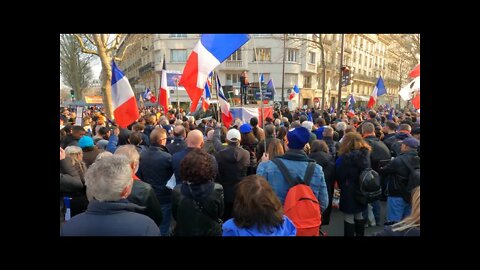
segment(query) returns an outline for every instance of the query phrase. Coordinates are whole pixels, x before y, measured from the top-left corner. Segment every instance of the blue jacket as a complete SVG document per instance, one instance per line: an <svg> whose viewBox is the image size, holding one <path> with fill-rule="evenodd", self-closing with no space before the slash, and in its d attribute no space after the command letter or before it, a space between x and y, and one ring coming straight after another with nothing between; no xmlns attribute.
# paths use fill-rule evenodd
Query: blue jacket
<svg viewBox="0 0 480 270"><path fill-rule="evenodd" d="M237 226L234 221L233 218L226 221L223 225L223 236L296 236L296 229L293 223L288 217L284 215L284 221L282 225L278 227L274 228L273 232L269 233L269 232L260 231L256 226L252 228L242 228Z"/></svg>
<svg viewBox="0 0 480 270"><path fill-rule="evenodd" d="M131 203L125 199L113 202L101 202L94 200L90 202L85 212L75 216L64 224L61 230L61 236L160 236L160 232L159 228L152 219L144 215L134 212L143 209L135 204Z"/></svg>
<svg viewBox="0 0 480 270"><path fill-rule="evenodd" d="M261 162L257 168L257 174L265 177L278 197L283 205L288 191L290 187L277 166L271 160L266 162ZM315 162L315 160L308 158L308 157L303 150L289 149L285 155L281 156L283 162L288 169L292 178L296 178L298 176L303 179L308 165L307 161L311 161ZM323 170L320 165L316 164L315 171L310 183L310 187L320 203L322 213L328 206L329 199L326 185Z"/></svg>

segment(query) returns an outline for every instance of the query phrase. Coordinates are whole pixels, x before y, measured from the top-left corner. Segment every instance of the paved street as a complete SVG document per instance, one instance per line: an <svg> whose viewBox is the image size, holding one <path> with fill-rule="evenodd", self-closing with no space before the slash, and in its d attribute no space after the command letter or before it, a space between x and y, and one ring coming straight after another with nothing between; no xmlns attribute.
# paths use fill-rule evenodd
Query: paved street
<svg viewBox="0 0 480 270"><path fill-rule="evenodd" d="M343 225L344 218L342 213L337 209L333 209L330 221L330 224L326 226L322 226L322 231L326 232L330 236L344 236ZM386 202L380 201L381 208L380 217L382 222L379 227L378 224L374 227L369 227L365 229L365 236L371 236L375 232L383 230L383 223L385 222L386 208Z"/></svg>

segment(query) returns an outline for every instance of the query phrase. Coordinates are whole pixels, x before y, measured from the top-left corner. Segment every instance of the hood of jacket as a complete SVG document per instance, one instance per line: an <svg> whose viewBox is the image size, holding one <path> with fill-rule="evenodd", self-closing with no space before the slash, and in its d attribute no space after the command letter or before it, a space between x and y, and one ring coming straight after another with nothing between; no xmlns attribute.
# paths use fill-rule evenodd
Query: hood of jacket
<svg viewBox="0 0 480 270"><path fill-rule="evenodd" d="M210 182L202 184L195 184L184 182L182 183L181 190L182 195L183 195L191 199L199 201L206 199L211 193L214 189L215 183L210 181Z"/></svg>

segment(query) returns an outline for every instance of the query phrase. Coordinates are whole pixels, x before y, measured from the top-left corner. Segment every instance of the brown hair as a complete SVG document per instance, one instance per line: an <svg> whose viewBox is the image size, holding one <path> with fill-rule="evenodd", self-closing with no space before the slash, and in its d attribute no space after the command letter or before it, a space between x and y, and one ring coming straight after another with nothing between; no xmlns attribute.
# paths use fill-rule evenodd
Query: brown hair
<svg viewBox="0 0 480 270"><path fill-rule="evenodd" d="M284 155L285 151L284 152L284 147L283 142L279 139L275 138L270 141L267 151L269 159L271 160L276 157L279 156Z"/></svg>
<svg viewBox="0 0 480 270"><path fill-rule="evenodd" d="M200 184L205 183L213 179L216 175L213 165L214 161L212 157L205 151L201 149L195 149L188 153L185 157L180 163L180 175L184 181L191 182L195 184Z"/></svg>
<svg viewBox="0 0 480 270"><path fill-rule="evenodd" d="M310 151L311 153L318 152L322 152L329 153L329 149L325 141L323 140L314 140L312 143L311 151Z"/></svg>
<svg viewBox="0 0 480 270"><path fill-rule="evenodd" d="M280 201L269 184L264 177L257 175L251 175L242 179L236 186L236 194L233 206L233 216L235 224L239 227L244 228L250 228L256 226L258 230L271 232L273 228L280 226L283 222L283 208Z"/></svg>
<svg viewBox="0 0 480 270"><path fill-rule="evenodd" d="M287 133L287 128L285 127L279 127L277 134L277 138L281 140L284 140Z"/></svg>
<svg viewBox="0 0 480 270"><path fill-rule="evenodd" d="M371 147L362 137L359 133L355 132L351 132L346 134L343 138L344 138L340 146L339 153L339 155L344 155L349 153L350 151L355 150L359 150L363 148L368 149L369 152L371 152Z"/></svg>

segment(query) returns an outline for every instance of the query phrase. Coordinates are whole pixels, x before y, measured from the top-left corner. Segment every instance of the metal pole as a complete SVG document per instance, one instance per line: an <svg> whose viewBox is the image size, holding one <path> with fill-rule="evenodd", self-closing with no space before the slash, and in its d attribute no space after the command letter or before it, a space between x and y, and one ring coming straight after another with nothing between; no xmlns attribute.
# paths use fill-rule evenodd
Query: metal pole
<svg viewBox="0 0 480 270"><path fill-rule="evenodd" d="M322 34L319 34L319 39L321 46L321 53L323 70L322 73L322 98L321 109L322 113L324 112L325 108L325 103L326 85L326 66L324 49L323 42Z"/></svg>
<svg viewBox="0 0 480 270"><path fill-rule="evenodd" d="M343 62L344 44L344 34L341 34L341 49L340 66L340 70L338 96L337 108L337 112L340 112L341 104L341 97L342 79L342 70Z"/></svg>
<svg viewBox="0 0 480 270"><path fill-rule="evenodd" d="M217 122L221 123L221 110L219 106L219 98L218 94L219 90L217 87L218 87L217 79L218 73L217 75L215 71L213 75L212 76L214 79L215 77L215 87L216 91L217 105L217 111L218 115Z"/></svg>
<svg viewBox="0 0 480 270"><path fill-rule="evenodd" d="M175 79L175 86L177 94L177 113L180 113L179 96L178 81L178 79Z"/></svg>
<svg viewBox="0 0 480 270"><path fill-rule="evenodd" d="M281 99L282 103L282 106L284 106L285 99L284 94L284 84L285 66L285 62L286 40L286 34L284 34L283 54L282 74L282 95Z"/></svg>
<svg viewBox="0 0 480 270"><path fill-rule="evenodd" d="M403 61L400 61L399 79L399 93L401 89L402 73L402 67ZM401 101L401 97L399 94L398 96L399 100L398 106L399 110L401 105L400 103Z"/></svg>
<svg viewBox="0 0 480 270"><path fill-rule="evenodd" d="M257 73L259 86L261 105L261 113L260 120L262 120L262 125L263 131L265 128L265 122L264 111L263 96L261 84L259 68L259 64L258 63L260 61L257 61ZM255 42L255 38L253 37L252 39L253 41L255 58L258 60L258 57ZM264 153L267 153L267 149L266 140L264 143Z"/></svg>

